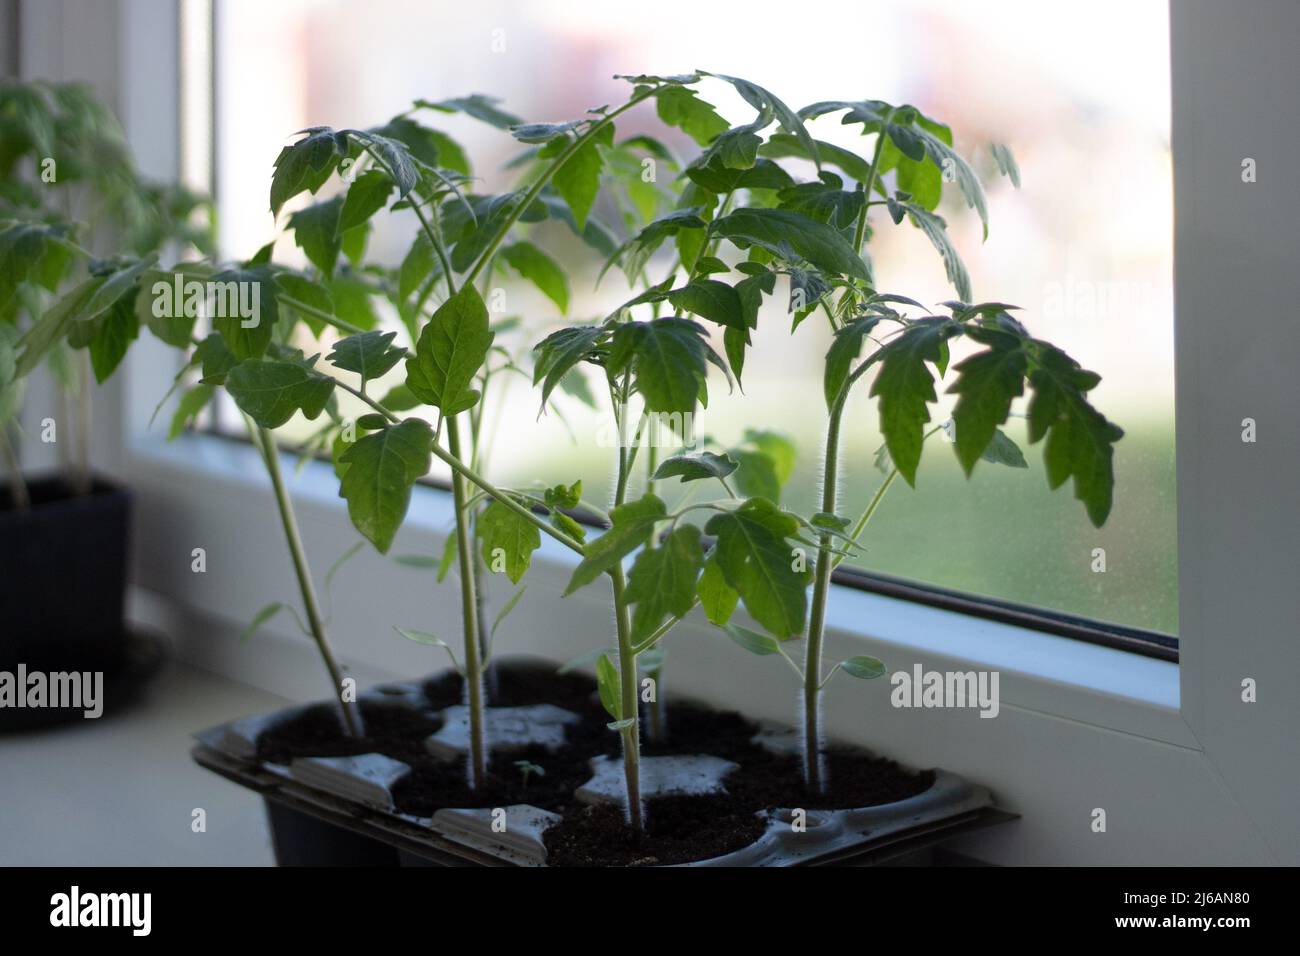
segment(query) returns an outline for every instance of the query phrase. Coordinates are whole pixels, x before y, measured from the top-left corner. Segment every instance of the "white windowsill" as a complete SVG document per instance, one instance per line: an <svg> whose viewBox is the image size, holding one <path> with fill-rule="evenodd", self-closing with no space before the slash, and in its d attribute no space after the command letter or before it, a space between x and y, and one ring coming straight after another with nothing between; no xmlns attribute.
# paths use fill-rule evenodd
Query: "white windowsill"
<svg viewBox="0 0 1300 956"><path fill-rule="evenodd" d="M921 664L928 669L999 671L1001 707L1013 707L1192 748L1199 746L1179 714L1179 673L1177 664L847 587L835 587L827 616L829 645L842 653L870 653L884 660L891 673ZM265 473L252 446L205 435L187 435L172 443L150 437L131 446L130 464L133 480L190 489L211 483L236 496L214 504L219 509L236 500L270 500ZM299 509L319 509L345 533L352 532L332 469L324 462L310 461L298 473L286 462L286 478ZM417 547L439 549L452 520L449 496L436 489L416 486L395 554L403 552L402 541L419 540ZM576 561L574 554L544 535L527 580L540 584L534 590L556 600ZM411 589L410 572L392 566L383 577L395 591ZM534 640L528 649L560 658L569 655L568 645ZM265 599L257 596L248 607L222 607L234 621L245 621ZM568 606L607 600L596 587L565 600ZM698 614L678 630L711 631ZM375 607L388 606L371 584L367 590ZM196 508L213 496L193 495L186 499ZM374 625L385 633L397 621L379 620ZM333 557L322 554L316 562L322 566ZM563 616L565 603L553 610Z"/></svg>

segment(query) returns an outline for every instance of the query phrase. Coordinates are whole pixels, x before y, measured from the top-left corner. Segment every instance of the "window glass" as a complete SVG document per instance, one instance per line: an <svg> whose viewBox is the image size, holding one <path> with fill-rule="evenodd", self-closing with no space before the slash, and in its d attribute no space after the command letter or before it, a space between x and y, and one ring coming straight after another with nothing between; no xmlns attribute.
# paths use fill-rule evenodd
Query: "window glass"
<svg viewBox="0 0 1300 956"><path fill-rule="evenodd" d="M627 94L615 73L681 73L697 67L754 79L797 107L820 99L877 99L910 103L952 125L960 152L972 157L988 191L991 225L985 242L974 212L946 201L941 209L971 275L975 298L1016 303L1026 323L1104 377L1092 399L1127 434L1116 449L1116 505L1104 530L1094 530L1068 488L1049 492L1038 447L1027 448L1021 419L1007 431L1026 451L1027 471L982 464L968 482L938 435L923 459L915 490L896 481L868 530L861 568L1104 621L1172 633L1177 629L1173 417L1171 177L1167 8L1163 3L1099 2L1087 5L949 0L806 0L799 4L725 4L662 0L648 6L586 2L444 4L326 0L225 0L216 6L216 180L223 251L246 258L275 234L267 200L272 162L293 131L315 125L370 127L408 108L412 100L488 92L529 121L565 120ZM813 511L825 421L819 374L830 330L810 318L791 338L781 289L766 305L746 370L746 393L729 396L720 381L697 429L730 444L751 427L780 432L795 440L800 459L784 500ZM602 501L612 472L610 453L597 439L604 418L572 403L534 422L536 396L522 378L491 399L502 425L488 469L500 483L584 478L591 499ZM933 304L954 297L938 258L919 230L892 226L881 210L870 247L879 287ZM845 427L843 514L864 508L883 477L872 464L880 438L866 388L858 390ZM616 269L595 288L596 260L563 232L540 227L549 250L576 263L570 315L597 317L628 297ZM500 131L457 115L436 122L467 147L484 192L507 188L519 145ZM416 233L410 213L392 217L370 238L372 258L397 263ZM554 307L528 287L510 285L506 297L537 341L555 318ZM835 116L816 121L813 135L860 152L870 143ZM753 115L730 89L715 83L702 93L734 122ZM1019 160L1022 188L997 175L989 143L1007 143ZM663 130L650 109L619 124L621 134ZM276 251L283 262L303 261L289 238ZM937 422L951 410L951 396L941 396ZM692 145L665 135L685 153Z"/></svg>

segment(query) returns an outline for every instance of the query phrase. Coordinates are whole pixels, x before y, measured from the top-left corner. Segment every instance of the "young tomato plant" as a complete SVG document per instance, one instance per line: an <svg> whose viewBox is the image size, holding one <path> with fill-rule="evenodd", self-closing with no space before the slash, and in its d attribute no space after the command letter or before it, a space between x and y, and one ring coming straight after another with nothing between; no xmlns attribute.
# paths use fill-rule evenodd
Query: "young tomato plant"
<svg viewBox="0 0 1300 956"><path fill-rule="evenodd" d="M85 85L2 80L0 86L0 255L0 462L7 470L12 507L24 510L30 502L13 437L27 377L40 366L48 367L64 405L76 400L76 415L60 413L57 420L75 423L75 441L58 443L59 450L72 449L64 458L68 486L81 495L89 491L91 482L88 456L91 409L91 379L100 384L115 372L140 326L125 292L134 288L132 269L172 240L208 252L212 242L206 200L180 187L148 182L138 173L118 123ZM127 252L119 258L97 260L110 241ZM58 297L73 286L66 301Z"/></svg>

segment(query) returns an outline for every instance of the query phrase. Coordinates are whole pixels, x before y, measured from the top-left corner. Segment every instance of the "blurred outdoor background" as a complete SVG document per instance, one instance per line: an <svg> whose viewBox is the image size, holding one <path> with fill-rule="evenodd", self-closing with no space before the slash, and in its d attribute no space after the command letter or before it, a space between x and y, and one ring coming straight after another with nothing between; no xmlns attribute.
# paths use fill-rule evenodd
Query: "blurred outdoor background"
<svg viewBox="0 0 1300 956"><path fill-rule="evenodd" d="M769 88L794 108L827 98L912 103L953 128L957 147L978 170L989 194L990 234L982 243L978 217L946 192L942 213L971 274L976 299L1016 303L1026 324L1104 377L1093 402L1128 433L1116 448L1116 506L1104 530L1094 530L1068 487L1049 492L1038 446L1027 448L1022 421L1007 428L1031 461L1028 472L982 464L968 483L940 435L928 444L915 491L897 481L867 532L862 568L1124 625L1176 634L1170 110L1167 4L1159 0L1060 5L1020 0L804 0L800 3L717 4L663 0L645 6L575 1L453 4L372 0L217 0L213 124L187 134L203 142L210 135L223 255L245 259L275 234L267 200L273 161L294 132L308 126L372 127L407 109L413 101L486 93L529 122L577 119L589 108L624 100L630 88L615 73L684 73L697 68L745 77ZM697 430L731 445L748 426L783 432L798 444L800 461L783 503L813 512L825 421L820 372L831 332L813 317L791 337L783 287L765 305L745 371L746 394L729 396L719 376ZM500 484L584 480L588 498L603 503L614 463L595 438L603 418L573 401L535 422L537 398L521 378L497 396L501 426L487 471ZM955 298L938 257L920 231L874 211L871 250L879 288L931 303ZM563 227L543 223L533 238L574 270L570 318L601 317L629 296L618 269L593 287L600 260ZM422 121L447 130L467 148L483 193L509 188L514 175L503 167L521 148L508 134L458 115L422 114ZM874 408L863 387L848 415L843 515L860 513L882 478L872 465L879 439ZM510 346L523 354L559 320L552 304L521 283L506 298L528 330ZM415 219L407 213L387 216L370 240L371 257L397 264L415 236ZM619 121L619 137L652 131L689 160L697 148L645 108ZM834 115L812 123L814 136L865 154L871 142ZM699 92L734 123L754 113L724 84L706 80ZM1022 189L996 174L988 143L1008 143L1020 163ZM302 261L290 237L276 251L282 262ZM946 419L953 399L942 393L934 421ZM1106 573L1093 572L1095 548L1106 549ZM217 426L240 429L238 416L224 415ZM672 261L666 257L650 274L662 278Z"/></svg>

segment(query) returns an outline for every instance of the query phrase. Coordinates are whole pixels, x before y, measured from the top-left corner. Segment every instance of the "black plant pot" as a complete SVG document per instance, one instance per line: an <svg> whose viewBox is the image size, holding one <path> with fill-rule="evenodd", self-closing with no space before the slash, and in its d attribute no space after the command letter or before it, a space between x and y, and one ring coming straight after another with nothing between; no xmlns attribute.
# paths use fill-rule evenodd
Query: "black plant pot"
<svg viewBox="0 0 1300 956"><path fill-rule="evenodd" d="M89 495L75 495L60 477L48 477L30 483L31 508L16 511L7 490L0 497L0 670L13 671L21 662L30 671L113 671L124 661L127 631L123 621L131 495L127 490L97 478Z"/></svg>

